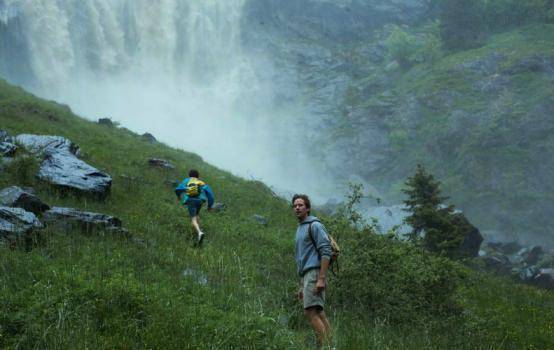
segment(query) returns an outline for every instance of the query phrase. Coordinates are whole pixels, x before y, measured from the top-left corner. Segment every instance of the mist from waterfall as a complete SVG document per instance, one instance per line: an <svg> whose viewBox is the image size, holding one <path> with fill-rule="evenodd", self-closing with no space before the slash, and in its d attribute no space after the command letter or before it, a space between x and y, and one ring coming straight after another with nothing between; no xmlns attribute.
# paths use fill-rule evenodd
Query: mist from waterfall
<svg viewBox="0 0 554 350"><path fill-rule="evenodd" d="M302 106L276 104L271 81L259 79L259 70L273 70L268 60L250 55L241 45L241 15L245 0L86 0L0 0L0 27L3 31L0 74L11 82L22 86L39 96L67 104L78 114L90 119L109 117L137 133L149 132L169 145L197 153L211 163L245 177L254 177L286 191L309 192L322 200L335 190L323 179L320 166L306 156L303 133L305 126L297 121L304 112Z"/></svg>

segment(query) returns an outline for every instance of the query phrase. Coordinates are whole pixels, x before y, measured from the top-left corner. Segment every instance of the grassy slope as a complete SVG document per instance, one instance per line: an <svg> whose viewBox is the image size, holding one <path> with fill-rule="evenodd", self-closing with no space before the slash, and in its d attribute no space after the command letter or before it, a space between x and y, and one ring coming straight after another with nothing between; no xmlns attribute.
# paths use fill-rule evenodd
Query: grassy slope
<svg viewBox="0 0 554 350"><path fill-rule="evenodd" d="M137 245L125 239L104 235L90 236L50 229L33 249L0 247L0 347L4 348L242 348L303 348L309 344L309 332L292 297L296 282L294 275L292 236L295 224L286 201L275 197L264 184L240 179L205 163L197 156L159 144L150 144L125 129L112 129L75 117L67 107L40 100L0 80L0 127L11 134L28 133L61 135L79 144L85 161L111 174L114 180L111 195L105 201L60 194L27 174L34 168L25 166L1 176L0 187L15 184L36 186L39 197L51 205L69 206L116 215L134 235L148 242L147 246ZM347 311L330 309L340 348L443 348L448 347L519 348L526 346L541 348L552 346L552 320L546 310L554 306L553 294L517 286L504 281L474 275L474 282L460 291L460 297L471 317L475 334L469 336L453 327L440 334L404 331L375 321L353 319ZM177 204L169 181L179 179L192 167L199 169L206 180L215 189L217 201L227 204L225 212L213 214L204 213L202 224L209 236L203 249L192 248L191 230L185 219L185 210ZM175 170L150 169L146 163L148 157L164 157L178 166ZM265 228L252 219L254 214L266 215L270 223Z"/></svg>

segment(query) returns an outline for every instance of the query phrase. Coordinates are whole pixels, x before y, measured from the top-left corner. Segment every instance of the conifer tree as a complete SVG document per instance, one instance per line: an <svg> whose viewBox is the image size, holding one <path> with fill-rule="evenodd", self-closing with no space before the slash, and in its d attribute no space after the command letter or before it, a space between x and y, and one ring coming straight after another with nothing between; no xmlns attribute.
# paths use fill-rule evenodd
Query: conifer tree
<svg viewBox="0 0 554 350"><path fill-rule="evenodd" d="M412 225L412 230L408 235L408 239L417 244L421 244L430 251L446 255L450 257L456 257L459 253L459 249L463 242L465 237L466 231L462 226L456 225L456 216L463 214L454 214L454 205L446 206L443 202L449 198L441 196L440 182L436 180L433 175L428 173L422 165L418 165L415 174L407 179L406 184L406 188L402 191L409 197L404 202L407 208L405 210L412 214L405 219L407 224Z"/></svg>

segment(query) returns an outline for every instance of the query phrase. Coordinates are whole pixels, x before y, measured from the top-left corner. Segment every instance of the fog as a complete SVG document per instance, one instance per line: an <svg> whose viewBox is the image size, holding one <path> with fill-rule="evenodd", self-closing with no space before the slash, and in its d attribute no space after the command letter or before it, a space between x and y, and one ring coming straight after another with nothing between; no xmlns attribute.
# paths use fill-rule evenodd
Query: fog
<svg viewBox="0 0 554 350"><path fill-rule="evenodd" d="M148 0L48 1L0 0L0 20L11 36L3 44L9 51L3 53L5 65L2 74L11 82L22 86L39 96L69 105L75 113L91 120L108 117L136 133L150 132L160 141L172 146L199 154L207 161L236 175L264 181L282 193L301 191L312 194L318 201L323 201L335 192L320 163L310 159L303 135L306 126L300 121L309 119L302 105L277 104L271 81L260 79L262 70L265 77L271 76L272 67L264 57L252 56L241 47L240 22L244 0L157 1L155 6Z"/></svg>

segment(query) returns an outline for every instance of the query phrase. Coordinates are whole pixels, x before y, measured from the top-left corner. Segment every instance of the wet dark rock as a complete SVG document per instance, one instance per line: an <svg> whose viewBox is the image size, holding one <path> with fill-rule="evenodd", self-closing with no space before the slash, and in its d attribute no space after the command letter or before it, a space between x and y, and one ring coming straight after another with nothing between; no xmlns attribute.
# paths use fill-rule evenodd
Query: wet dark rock
<svg viewBox="0 0 554 350"><path fill-rule="evenodd" d="M3 206L0 206L0 239L15 240L25 235L34 229L42 228L42 225L35 215L20 208L15 208Z"/></svg>
<svg viewBox="0 0 554 350"><path fill-rule="evenodd" d="M14 142L12 137L5 131L4 130L0 130L0 142L7 142L12 143Z"/></svg>
<svg viewBox="0 0 554 350"><path fill-rule="evenodd" d="M515 242L490 242L489 241L488 246L497 251L503 254L514 254L518 252L522 247L519 243Z"/></svg>
<svg viewBox="0 0 554 350"><path fill-rule="evenodd" d="M13 157L17 149L17 147L14 140L6 131L2 130L0 130L0 157Z"/></svg>
<svg viewBox="0 0 554 350"><path fill-rule="evenodd" d="M148 164L153 167L158 167L170 169L175 169L175 166L168 161L163 159L150 158L149 160L148 158Z"/></svg>
<svg viewBox="0 0 554 350"><path fill-rule="evenodd" d="M104 198L108 193L111 186L112 180L109 175L66 153L54 153L46 156L42 163L38 173L38 177L55 185L97 195Z"/></svg>
<svg viewBox="0 0 554 350"><path fill-rule="evenodd" d="M110 118L99 118L98 120L98 124L107 126L108 127L114 127L115 125Z"/></svg>
<svg viewBox="0 0 554 350"><path fill-rule="evenodd" d="M507 256L500 254L496 253L480 258L484 262L486 270L496 274L503 275L510 275L512 270L512 264Z"/></svg>
<svg viewBox="0 0 554 350"><path fill-rule="evenodd" d="M43 153L45 154L49 154L61 152L66 152L78 156L79 154L79 146L64 137L59 136L43 135L21 134L15 138L22 146L31 152L37 154Z"/></svg>
<svg viewBox="0 0 554 350"><path fill-rule="evenodd" d="M483 241L483 237L477 228L471 224L467 218L462 214L455 214L453 218L453 224L460 228L464 235L464 239L461 245L458 250L459 250L460 255L465 256L474 257L478 256L479 251L481 244Z"/></svg>
<svg viewBox="0 0 554 350"><path fill-rule="evenodd" d="M70 228L74 228L76 227L88 233L99 231L105 231L124 235L128 235L128 231L122 227L122 223L119 218L100 213L82 211L72 208L54 207L44 213L43 220L46 225L59 225Z"/></svg>
<svg viewBox="0 0 554 350"><path fill-rule="evenodd" d="M540 246L535 246L529 251L524 256L524 263L528 265L532 265L537 264L544 254L544 249Z"/></svg>
<svg viewBox="0 0 554 350"><path fill-rule="evenodd" d="M76 190L80 192L93 194L103 198L107 195L111 187L112 179L108 174L97 169L77 158L79 151L79 147L67 139L57 136L45 136L24 134L18 135L16 139L27 149L32 152L44 156L38 174L39 178L60 187Z"/></svg>
<svg viewBox="0 0 554 350"><path fill-rule="evenodd" d="M51 208L32 193L21 188L16 186L11 186L0 191L0 205L10 207L16 207L21 208L38 215Z"/></svg>
<svg viewBox="0 0 554 350"><path fill-rule="evenodd" d="M157 141L157 140L152 134L148 133L145 133L141 135L142 138L147 141L151 143L156 143Z"/></svg>
<svg viewBox="0 0 554 350"><path fill-rule="evenodd" d="M525 267L518 270L516 270L517 276L521 281L526 282L531 282L534 278L539 272L540 270L535 266L527 266L529 267Z"/></svg>
<svg viewBox="0 0 554 350"><path fill-rule="evenodd" d="M532 284L537 286L543 288L550 290L554 290L554 268L543 268L545 269L540 269L540 270L535 276L533 279Z"/></svg>
<svg viewBox="0 0 554 350"><path fill-rule="evenodd" d="M17 147L15 144L7 142L4 142L0 141L0 156L3 157L12 157L14 156L17 149Z"/></svg>
<svg viewBox="0 0 554 350"><path fill-rule="evenodd" d="M263 226L267 226L268 224L268 219L261 215L256 214L253 216L256 221Z"/></svg>

